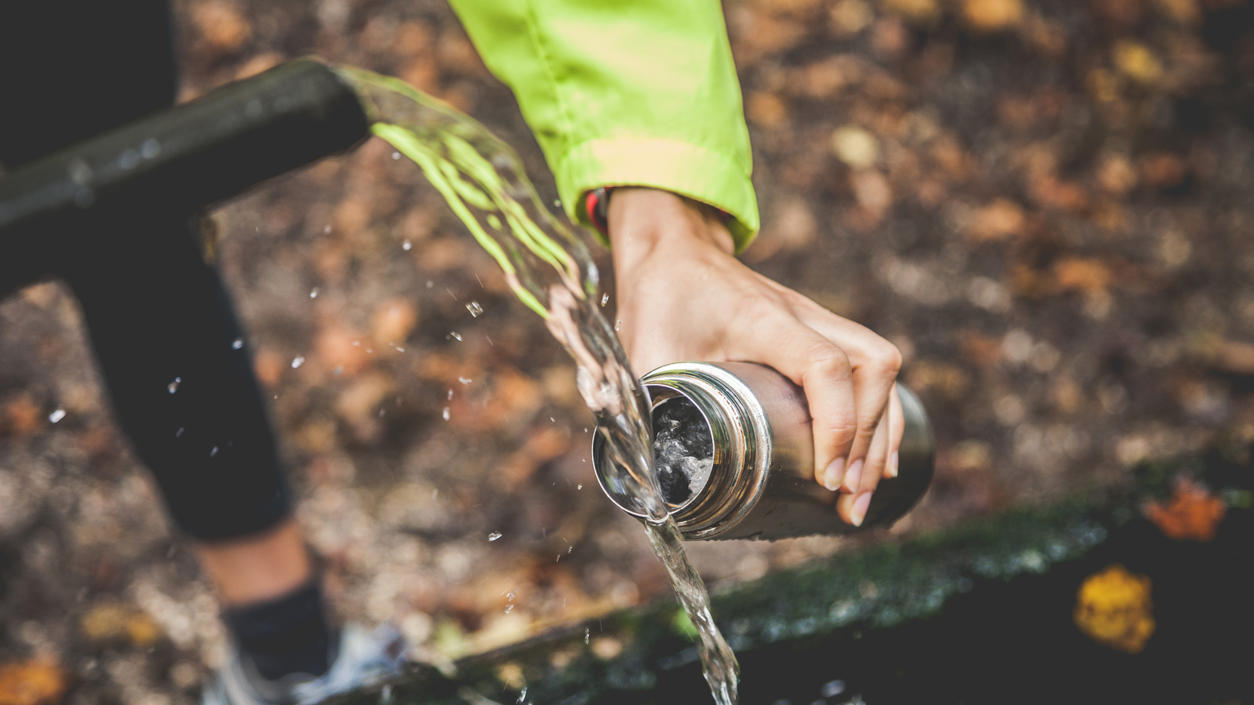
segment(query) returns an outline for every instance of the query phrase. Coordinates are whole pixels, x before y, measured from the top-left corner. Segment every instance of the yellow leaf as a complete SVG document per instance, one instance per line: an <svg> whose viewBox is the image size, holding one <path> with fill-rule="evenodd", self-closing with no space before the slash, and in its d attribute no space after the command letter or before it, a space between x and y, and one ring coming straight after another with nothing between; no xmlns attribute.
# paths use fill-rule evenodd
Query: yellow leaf
<svg viewBox="0 0 1254 705"><path fill-rule="evenodd" d="M1131 653L1139 653L1155 630L1150 597L1151 580L1147 577L1130 573L1122 566L1117 564L1087 578L1078 591L1074 620L1079 629L1097 642Z"/></svg>

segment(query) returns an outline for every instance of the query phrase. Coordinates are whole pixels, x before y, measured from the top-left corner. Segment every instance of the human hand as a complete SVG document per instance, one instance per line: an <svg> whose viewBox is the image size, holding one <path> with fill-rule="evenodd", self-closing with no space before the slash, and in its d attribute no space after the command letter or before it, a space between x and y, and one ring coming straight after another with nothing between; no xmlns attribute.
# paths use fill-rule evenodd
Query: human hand
<svg viewBox="0 0 1254 705"><path fill-rule="evenodd" d="M902 359L897 348L867 328L832 313L806 297L749 269L735 258L733 240L720 220L700 205L665 191L640 188L616 188L607 211L618 297L619 336L637 374L676 361L750 361L770 365L804 389L813 421L816 481L828 489L842 492L836 503L837 513L850 524L861 525L880 477L896 477L904 419L894 384Z"/></svg>

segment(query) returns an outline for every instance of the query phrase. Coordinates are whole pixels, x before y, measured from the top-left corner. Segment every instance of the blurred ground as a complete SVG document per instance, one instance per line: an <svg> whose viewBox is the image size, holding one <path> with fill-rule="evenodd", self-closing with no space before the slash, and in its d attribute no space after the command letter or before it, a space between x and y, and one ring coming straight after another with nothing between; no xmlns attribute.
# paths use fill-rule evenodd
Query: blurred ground
<svg viewBox="0 0 1254 705"><path fill-rule="evenodd" d="M1239 0L1101 0L1091 3L1007 0L746 0L726 6L754 142L765 232L744 257L755 267L891 338L906 353L905 379L929 405L940 441L937 479L924 505L893 531L910 533L1003 507L1118 482L1132 462L1200 445L1218 433L1248 434L1254 423L1254 250L1246 245L1254 180L1254 38L1251 6ZM300 516L329 562L344 614L367 621L398 619L426 659L436 660L514 640L547 626L660 596L667 584L640 531L600 497L586 463L591 418L578 401L570 365L530 311L509 298L501 278L410 166L379 141L271 184L218 211L220 260L237 298L303 500ZM23 703L70 688L64 698L82 702L187 703L222 647L213 601L108 417L71 300L56 283L30 288L0 304L0 665L0 683L33 683ZM178 4L186 96L304 53L400 76L482 119L522 151L543 192L552 193L547 172L508 92L489 77L448 8L435 0L183 1ZM691 553L715 586L842 549L855 542L813 538L775 543L696 546Z"/></svg>

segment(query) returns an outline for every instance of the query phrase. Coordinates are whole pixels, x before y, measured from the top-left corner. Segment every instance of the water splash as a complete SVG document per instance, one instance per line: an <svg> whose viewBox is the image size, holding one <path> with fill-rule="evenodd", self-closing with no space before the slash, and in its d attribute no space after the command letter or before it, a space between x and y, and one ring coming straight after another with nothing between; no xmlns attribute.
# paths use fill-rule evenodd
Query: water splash
<svg viewBox="0 0 1254 705"><path fill-rule="evenodd" d="M679 531L671 519L653 474L648 395L633 373L612 326L601 313L598 298L599 276L583 241L544 207L514 151L473 119L396 79L342 66L341 71L354 86L373 120L372 131L417 164L483 249L496 261L515 296L544 320L549 330L575 360L577 388L599 422L610 459L621 475L607 480L618 485L637 513L648 518L645 524L651 545L665 565L679 600L699 631L698 650L716 703L730 705L737 701L738 666L733 653L714 624L704 583L685 555Z"/></svg>

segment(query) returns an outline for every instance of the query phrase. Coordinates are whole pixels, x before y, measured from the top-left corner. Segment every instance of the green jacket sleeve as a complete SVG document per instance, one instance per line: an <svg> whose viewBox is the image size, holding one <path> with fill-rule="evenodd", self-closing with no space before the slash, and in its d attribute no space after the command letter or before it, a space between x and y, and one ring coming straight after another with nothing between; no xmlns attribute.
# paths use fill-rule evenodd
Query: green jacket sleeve
<svg viewBox="0 0 1254 705"><path fill-rule="evenodd" d="M738 251L748 244L760 226L757 205L751 181L751 154L739 87L719 0L450 0L490 71L510 86L553 171L562 203L572 219L588 224L580 202L584 193L600 186L639 185L665 189L711 205L729 213Z"/></svg>

